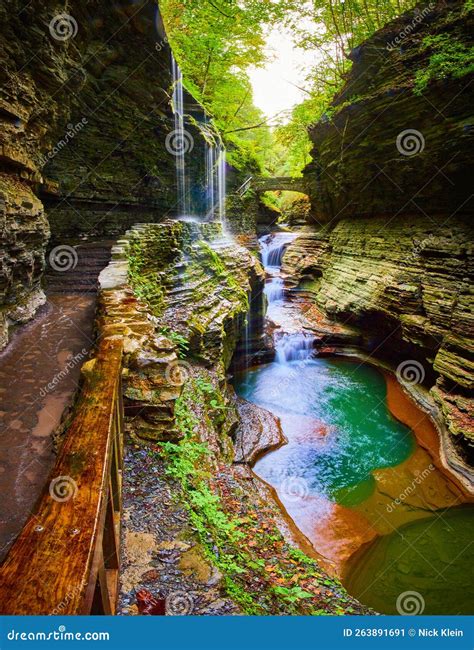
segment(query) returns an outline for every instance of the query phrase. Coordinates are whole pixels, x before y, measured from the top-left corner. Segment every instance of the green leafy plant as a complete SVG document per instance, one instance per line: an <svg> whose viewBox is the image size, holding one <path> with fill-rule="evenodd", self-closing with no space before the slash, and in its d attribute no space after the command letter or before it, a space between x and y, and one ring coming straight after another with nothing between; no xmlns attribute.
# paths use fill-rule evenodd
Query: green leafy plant
<svg viewBox="0 0 474 650"><path fill-rule="evenodd" d="M470 47L459 41L449 34L437 34L423 39L423 48L429 48L432 52L428 64L424 69L417 71L415 78L414 93L420 96L431 81L449 78L458 79L470 73L474 72L474 47Z"/></svg>
<svg viewBox="0 0 474 650"><path fill-rule="evenodd" d="M162 334L168 338L175 344L178 349L178 358L182 359L186 358L189 352L189 348L190 344L187 338L175 331L174 331L167 327L162 327L160 331Z"/></svg>

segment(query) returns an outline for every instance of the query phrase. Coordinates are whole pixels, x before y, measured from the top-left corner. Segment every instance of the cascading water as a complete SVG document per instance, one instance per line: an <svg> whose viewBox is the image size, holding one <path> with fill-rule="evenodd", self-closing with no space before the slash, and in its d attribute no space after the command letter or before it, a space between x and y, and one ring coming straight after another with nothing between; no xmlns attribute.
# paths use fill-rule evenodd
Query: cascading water
<svg viewBox="0 0 474 650"><path fill-rule="evenodd" d="M266 236L260 239L260 243L262 262L267 275L267 281L265 287L265 293L268 303L271 304L283 300L284 296L284 282L281 276L281 268L283 255L287 245L291 242L294 237L294 233L279 233Z"/></svg>
<svg viewBox="0 0 474 650"><path fill-rule="evenodd" d="M276 337L275 342L276 361L281 364L286 364L295 361L305 361L314 358L314 336L306 333L285 333Z"/></svg>
<svg viewBox="0 0 474 650"><path fill-rule="evenodd" d="M272 277L267 280L265 287L265 294L267 298L269 304L278 301L283 300L284 296L284 283L282 277Z"/></svg>
<svg viewBox="0 0 474 650"><path fill-rule="evenodd" d="M175 162L177 183L177 202L178 212L180 216L189 216L191 212L191 207L189 187L186 166L186 153L190 147L190 140L191 136L185 131L184 122L184 98L182 73L176 61L172 55L171 65L172 69L173 87L173 95L172 99L174 115L174 132L173 137L168 143L175 158Z"/></svg>
<svg viewBox="0 0 474 650"><path fill-rule="evenodd" d="M224 232L225 230L225 219L226 213L225 209L226 195L226 151L223 147L219 147L219 155L217 163L218 191L218 201L219 219L222 225Z"/></svg>
<svg viewBox="0 0 474 650"><path fill-rule="evenodd" d="M281 275L281 269L283 256L287 246L296 237L295 233L286 233L282 232L269 235L260 239L262 262L267 275L267 279L265 287L265 294L270 306L278 302L283 303L284 297L284 281ZM314 355L314 336L305 332L283 332L276 330L274 337L276 360L279 364L285 364L295 361L310 360Z"/></svg>
<svg viewBox="0 0 474 650"><path fill-rule="evenodd" d="M270 271L274 269L280 272L281 268L283 255L287 246L296 237L295 233L287 233L284 232L268 235L260 239L260 246L262 259L262 263L266 271Z"/></svg>
<svg viewBox="0 0 474 650"><path fill-rule="evenodd" d="M206 214L208 218L212 218L214 215L216 204L216 148L214 144L206 141L206 149L205 153L206 157Z"/></svg>
<svg viewBox="0 0 474 650"><path fill-rule="evenodd" d="M194 203L192 199L189 172L190 168L186 160L186 154L192 150L194 144L192 136L185 128L185 113L183 80L182 73L173 55L171 55L171 66L173 82L173 92L172 101L174 116L174 131L167 143L167 148L175 157L177 185L177 211L180 218L189 219L194 213L196 220L199 213L207 219L219 219L225 232L226 167L226 150L220 141L216 143L215 131L209 127L207 117L202 128L210 132L206 135L204 168L205 178L192 179L196 187L202 187L202 180L205 184L204 192L200 192L201 198L199 210L193 210Z"/></svg>

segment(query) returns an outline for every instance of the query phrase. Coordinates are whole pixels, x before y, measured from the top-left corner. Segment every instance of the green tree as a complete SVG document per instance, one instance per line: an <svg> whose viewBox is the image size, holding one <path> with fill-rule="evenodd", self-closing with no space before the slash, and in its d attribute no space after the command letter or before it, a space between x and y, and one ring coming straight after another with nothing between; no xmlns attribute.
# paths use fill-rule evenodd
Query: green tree
<svg viewBox="0 0 474 650"><path fill-rule="evenodd" d="M206 108L212 116L229 148L232 162L239 167L258 170L264 165L266 151L272 144L272 137L262 112L254 106L251 86L247 72L249 66L262 66L265 61L265 49L264 27L282 21L289 10L294 10L297 3L290 0L279 0L275 2L263 2L259 0L241 0L237 3L230 0L162 0L160 5L171 44L177 60L182 70L186 87Z"/></svg>

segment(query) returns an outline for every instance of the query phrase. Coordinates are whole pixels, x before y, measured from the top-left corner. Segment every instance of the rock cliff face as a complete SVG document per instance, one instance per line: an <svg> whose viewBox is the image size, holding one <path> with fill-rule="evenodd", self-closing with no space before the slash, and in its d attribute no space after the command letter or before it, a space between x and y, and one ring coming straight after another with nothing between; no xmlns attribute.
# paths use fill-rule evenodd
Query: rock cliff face
<svg viewBox="0 0 474 650"><path fill-rule="evenodd" d="M207 367L215 366L223 376L231 361L249 306L250 295L262 294L264 275L259 262L248 250L223 237L219 223L197 224L167 220L159 224L143 224L135 227L114 246L112 263L100 276L102 289L100 301L101 313L99 328L103 336L120 336L126 339L126 363L129 368L124 390L126 412L134 418L134 434L143 439L156 440L173 438L174 405L188 376L190 363L180 358L190 354L193 360Z"/></svg>
<svg viewBox="0 0 474 650"><path fill-rule="evenodd" d="M314 161L305 171L312 193L313 221L286 252L283 269L293 287L302 290L324 317L356 327L363 335L365 348L373 355L392 359L395 367L403 361L411 362L414 381L423 381L438 404L448 430L460 454L473 463L474 433L471 422L474 361L473 346L472 245L473 241L470 152L473 123L471 77L430 82L420 97L413 93L414 75L427 66L431 51L423 46L423 38L444 32L466 44L471 17L462 13L463 2L438 3L424 20L417 22L409 14L385 28L353 53L354 66L344 89L334 101L334 117L324 120L311 129ZM418 154L408 156L398 135L407 129L416 129ZM386 47L407 25L415 26L399 48Z"/></svg>
<svg viewBox="0 0 474 650"><path fill-rule="evenodd" d="M15 0L0 7L1 42L0 49L0 205L3 253L0 275L0 338L3 346L8 337L8 325L29 318L44 299L40 285L46 247L51 229L52 243L59 244L79 235L111 235L123 232L135 222L157 221L176 211L175 158L166 146L166 138L175 128L170 102L172 93L171 56L155 0L116 3L110 6L98 1L68 3L65 9L50 0L24 3ZM202 124L208 120L201 108L185 93L185 110L191 117L186 127L193 140L193 178L203 178L205 163Z"/></svg>
<svg viewBox="0 0 474 650"><path fill-rule="evenodd" d="M351 53L353 67L344 87L334 100L329 113L309 131L314 146L312 162L306 171L306 183L310 191L315 218L320 223L348 217L411 214L435 220L438 216L443 223L452 215L472 215L474 208L472 197L472 148L474 137L472 106L472 50L470 56L471 72L458 78L450 74L439 80L433 79L420 94L416 92L417 78L430 69L430 59L449 47L468 49L472 44L474 12L465 10L465 2L455 0L433 4L433 9L423 13L410 12L391 23ZM446 54L445 66L452 69L457 63ZM429 43L438 38L444 39L439 49ZM398 37L401 44L393 46Z"/></svg>

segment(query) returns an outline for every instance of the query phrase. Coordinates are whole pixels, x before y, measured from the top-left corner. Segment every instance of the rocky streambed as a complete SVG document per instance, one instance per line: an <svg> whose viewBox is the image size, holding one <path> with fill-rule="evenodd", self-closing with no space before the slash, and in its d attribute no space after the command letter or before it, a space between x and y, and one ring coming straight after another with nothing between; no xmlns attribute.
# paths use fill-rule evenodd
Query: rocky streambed
<svg viewBox="0 0 474 650"><path fill-rule="evenodd" d="M304 294L288 301L287 280L279 274L285 248L295 237L286 233L266 241L283 249L264 258L271 271L264 272L256 255L222 235L218 224L202 225L173 221L136 227L114 248L112 265L101 275L101 335L125 339L124 391L127 429L120 610L122 614L143 614L145 602L162 602L169 614L305 614L383 612L399 611L392 590L380 589L384 575L394 564L400 590L417 581L427 613L439 608L439 589L426 572L428 565L439 566L454 614L466 611L454 576L468 573L462 513L473 514L463 480L454 477L443 461L438 435L432 423L387 371L347 356L363 353L359 333L351 326L335 325L326 317L318 316ZM405 562L410 547L400 547L390 541L423 525L437 540L429 563ZM443 526L448 525L458 543L457 553L449 552ZM262 293L270 300L266 328L254 326L263 319ZM238 398L229 384L231 367Z"/></svg>
<svg viewBox="0 0 474 650"><path fill-rule="evenodd" d="M125 466L120 610L121 614L143 614L145 603L162 603L169 614L323 614L364 613L369 611L346 592L339 579L327 572L312 546L279 506L274 490L255 476L250 465L264 452L281 444L283 436L277 419L269 412L237 399L228 382L228 368L248 317L256 322L264 284L264 272L256 255L223 236L218 224L202 225L173 221L134 228L113 250L111 263L101 277L99 326L102 336L124 339L124 399L127 435Z"/></svg>
<svg viewBox="0 0 474 650"><path fill-rule="evenodd" d="M469 538L474 512L472 494L462 474L456 476L441 458L439 435L431 419L405 391L412 386L401 383L373 357L363 353L356 331L349 327L333 326L327 318L312 322L313 313L305 300L287 301L283 287L284 280L273 262L283 259L283 249L293 238L278 234L263 238L261 251L268 265L267 294L270 300L267 316L270 333L275 346L275 360L269 364L253 367L237 375L234 384L239 395L265 408L279 418L286 443L258 460L253 471L276 490L281 507L346 586L365 603L384 613L400 613L397 597L410 590L417 590L425 613L471 613L469 600L464 597L470 586L459 575L470 576ZM451 532L457 553L450 550L447 531ZM398 576L387 589L391 574ZM324 339L315 335L323 329ZM279 279L281 290L275 291ZM443 595L449 593L449 603Z"/></svg>

